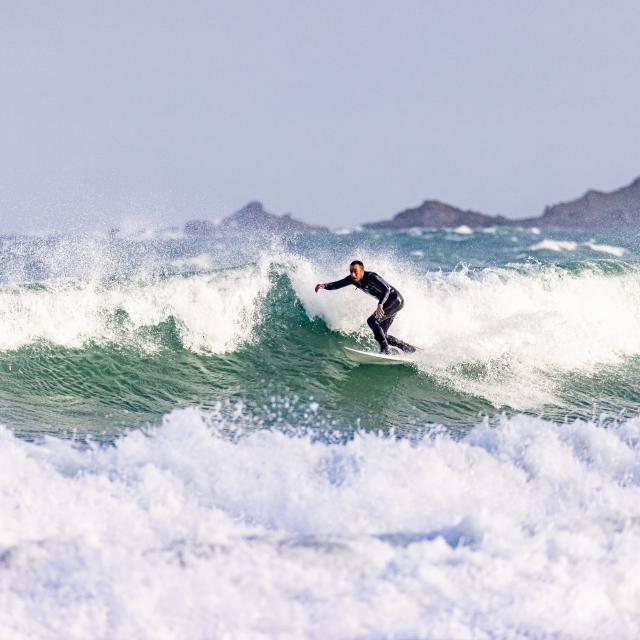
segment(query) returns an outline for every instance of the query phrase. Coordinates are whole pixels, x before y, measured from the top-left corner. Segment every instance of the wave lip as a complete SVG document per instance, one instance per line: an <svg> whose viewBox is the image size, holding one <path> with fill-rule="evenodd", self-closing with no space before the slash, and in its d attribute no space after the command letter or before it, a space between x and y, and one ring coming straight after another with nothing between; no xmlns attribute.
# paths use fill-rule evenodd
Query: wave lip
<svg viewBox="0 0 640 640"><path fill-rule="evenodd" d="M40 446L18 440L6 430L0 430L0 515L7 524L0 533L0 590L6 608L2 626L16 637L53 638L206 637L367 637L375 635L413 637L639 637L637 549L640 539L640 419L605 428L587 422L559 425L525 415L502 420L496 429L480 423L461 441L437 431L413 442L361 432L342 445L272 431L242 432L215 416L191 409L172 412L159 429L126 435L112 447L79 448L71 442L47 438Z"/></svg>

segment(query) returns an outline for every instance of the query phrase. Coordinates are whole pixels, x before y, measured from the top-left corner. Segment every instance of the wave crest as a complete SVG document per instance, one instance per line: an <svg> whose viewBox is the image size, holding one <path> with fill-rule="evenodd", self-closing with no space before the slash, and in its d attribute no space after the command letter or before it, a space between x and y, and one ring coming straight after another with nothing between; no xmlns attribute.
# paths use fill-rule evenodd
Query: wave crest
<svg viewBox="0 0 640 640"><path fill-rule="evenodd" d="M4 286L0 289L0 350L13 350L40 340L70 348L79 348L88 343L135 341L146 348L154 349L154 343L139 334L139 330L173 320L183 346L197 352L223 353L234 349L239 343L251 339L260 309L258 302L269 287L268 260L255 265L205 274L148 279L137 279L112 283L99 281L48 282L42 285Z"/></svg>

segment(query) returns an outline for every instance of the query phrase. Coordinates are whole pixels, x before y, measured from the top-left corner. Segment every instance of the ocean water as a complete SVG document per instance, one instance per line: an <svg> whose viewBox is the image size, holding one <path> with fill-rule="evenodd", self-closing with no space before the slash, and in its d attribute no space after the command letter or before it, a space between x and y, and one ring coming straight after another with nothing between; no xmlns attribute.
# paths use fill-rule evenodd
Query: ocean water
<svg viewBox="0 0 640 640"><path fill-rule="evenodd" d="M640 636L640 256L637 235L501 228L480 230L460 228L398 232L309 233L279 238L248 234L202 239L148 233L143 236L5 237L0 240L0 637L5 638L635 638ZM412 367L357 367L345 359L341 346L375 348L366 321L376 300L352 288L314 294L314 283L342 278L355 257L401 290L407 303L393 325L393 334L421 348Z"/></svg>

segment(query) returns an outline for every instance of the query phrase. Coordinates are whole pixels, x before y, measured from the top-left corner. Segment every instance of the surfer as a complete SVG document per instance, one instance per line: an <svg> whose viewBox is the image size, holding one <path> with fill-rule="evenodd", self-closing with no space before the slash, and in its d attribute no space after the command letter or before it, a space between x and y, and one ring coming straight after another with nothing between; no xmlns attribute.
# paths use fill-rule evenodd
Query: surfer
<svg viewBox="0 0 640 640"><path fill-rule="evenodd" d="M371 271L365 271L363 261L355 260L350 263L350 275L338 281L326 283L320 283L315 286L316 293L321 289L333 290L342 288L349 285L353 285L378 299L378 305L374 313L367 319L367 323L373 332L376 340L380 346L381 353L390 354L389 346L394 346L408 353L416 351L414 347L386 333L393 322L396 315L404 306L404 300L400 292L390 285L380 276L376 273Z"/></svg>

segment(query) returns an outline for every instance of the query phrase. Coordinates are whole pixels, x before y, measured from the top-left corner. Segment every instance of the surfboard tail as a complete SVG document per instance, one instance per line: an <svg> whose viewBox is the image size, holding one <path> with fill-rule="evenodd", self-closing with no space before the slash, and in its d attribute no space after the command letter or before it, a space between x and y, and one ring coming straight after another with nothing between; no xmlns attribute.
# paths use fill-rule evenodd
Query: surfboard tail
<svg viewBox="0 0 640 640"><path fill-rule="evenodd" d="M389 355L359 350L348 347L343 347L346 356L352 361L359 364L392 365L412 364L411 360L405 355Z"/></svg>

